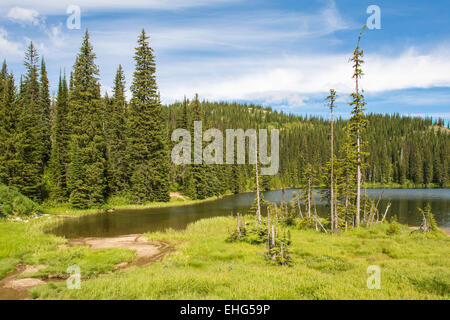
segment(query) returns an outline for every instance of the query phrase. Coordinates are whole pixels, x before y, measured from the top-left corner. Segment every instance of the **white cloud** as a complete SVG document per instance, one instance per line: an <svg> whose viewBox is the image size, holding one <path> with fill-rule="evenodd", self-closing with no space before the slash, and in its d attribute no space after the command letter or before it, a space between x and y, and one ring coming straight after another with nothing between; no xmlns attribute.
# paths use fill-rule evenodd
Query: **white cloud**
<svg viewBox="0 0 450 320"><path fill-rule="evenodd" d="M15 42L9 41L8 38L8 34L6 30L2 27L0 25L0 51L2 56L1 57L2 59L6 58L9 60L17 60L18 57L22 58L22 49L20 44Z"/></svg>
<svg viewBox="0 0 450 320"><path fill-rule="evenodd" d="M294 107L306 105L307 97L325 95L330 88L336 88L340 97L346 97L354 88L351 65L348 61L350 54L324 55L263 57L198 60L194 61L182 61L177 63L163 64L159 66L161 92L164 99L181 99L185 94L192 95L197 92L204 98L215 100L258 100L268 104L275 103L280 103ZM368 54L363 69L366 74L361 81L361 87L368 93L376 93L388 91L415 88L450 87L450 62L447 58L450 54L450 48L440 48L426 54L420 53L413 49L407 50L397 57L385 56L378 54Z"/></svg>
<svg viewBox="0 0 450 320"><path fill-rule="evenodd" d="M43 19L39 14L39 12L34 9L30 9L19 7L14 7L9 10L7 17L11 20L22 24L36 25L34 26L36 26L41 24Z"/></svg>
<svg viewBox="0 0 450 320"><path fill-rule="evenodd" d="M62 31L62 27L63 27L62 23L57 24L59 25L51 25L50 27L46 28L46 32L53 46L57 47L61 47L64 43L65 36L63 32Z"/></svg>

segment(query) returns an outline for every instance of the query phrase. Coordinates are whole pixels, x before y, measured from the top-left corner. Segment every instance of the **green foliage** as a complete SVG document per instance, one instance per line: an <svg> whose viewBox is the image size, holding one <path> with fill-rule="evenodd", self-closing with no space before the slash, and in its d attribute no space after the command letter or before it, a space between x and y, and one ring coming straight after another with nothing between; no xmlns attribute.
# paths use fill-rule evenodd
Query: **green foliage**
<svg viewBox="0 0 450 320"><path fill-rule="evenodd" d="M272 264L283 266L292 266L293 262L289 248L292 242L291 239L291 234L289 230L287 236L285 231L283 238L279 238L275 239L275 245L269 245L268 251L266 252L265 257L268 261Z"/></svg>
<svg viewBox="0 0 450 320"><path fill-rule="evenodd" d="M28 196L34 200L41 200L41 176L43 172L43 159L44 141L42 135L42 114L40 96L39 69L38 64L39 56L32 42L31 42L25 54L25 63L26 73L23 80L17 101L18 110L17 114L18 118L14 133L18 135L15 144L16 151L14 159L16 162L15 168L17 171L11 174L9 184L16 186L24 195Z"/></svg>
<svg viewBox="0 0 450 320"><path fill-rule="evenodd" d="M141 203L149 201L169 201L169 175L170 161L161 103L159 99L156 81L156 71L153 51L148 42L149 38L142 29L134 57L136 64L131 90L133 95L129 107L128 122L127 159L130 169L130 176L131 190L135 203Z"/></svg>
<svg viewBox="0 0 450 320"><path fill-rule="evenodd" d="M63 79L60 75L55 108L55 118L52 133L52 142L50 167L52 184L51 197L57 201L64 201L68 199L67 176L67 167L69 163L69 152L70 134L68 114L69 113L68 104L68 88L65 74Z"/></svg>
<svg viewBox="0 0 450 320"><path fill-rule="evenodd" d="M97 77L99 73L98 67L94 61L96 56L89 41L89 35L86 31L82 45L73 68L69 98L69 118L71 129L71 145L69 153L69 163L67 174L67 184L70 197L70 203L77 208L85 208L100 204L104 202L106 183L105 173L106 167L104 134L103 134L102 103L100 93L100 84Z"/></svg>
<svg viewBox="0 0 450 320"><path fill-rule="evenodd" d="M39 106L40 118L40 127L41 129L40 138L42 150L41 151L42 162L45 167L50 159L51 145L51 123L50 119L51 117L50 113L51 103L49 88L49 82L46 69L46 65L44 60L42 57L41 61L40 74L40 85L39 100L40 108Z"/></svg>
<svg viewBox="0 0 450 320"><path fill-rule="evenodd" d="M207 166L203 164L175 166L170 163L169 150L172 145L167 138L175 128L193 129L193 121L203 121L203 132L213 127L220 130L257 128L280 129L280 164L279 175L261 177L261 190L288 187L306 187L307 177L313 175L314 184L319 184L318 176L329 185L330 134L330 121L320 118L296 116L250 104L200 101L197 94L193 101L186 100L166 106L161 105L157 88L155 59L145 32L140 35L135 57L136 66L131 89L133 97L129 107L124 98L125 85L124 72L120 66L116 74L113 97L100 96L99 70L95 62L95 55L87 32L67 83L65 75L60 77L57 96L54 104L50 99L46 65L31 42L25 56L25 74L21 77L18 91L4 61L0 73L0 183L16 187L20 192L36 201L47 201L48 195L54 203L70 201L73 206L83 208L101 206L110 195L131 194L133 203L145 203L151 201L169 201L169 186L172 191L179 191L193 199L202 199L229 193L237 193L255 190L253 165L217 165ZM352 120L337 119L334 123L335 150L336 210L340 229L352 226L356 210L355 201L355 169L358 164L358 153L355 149L355 135L363 130L362 140L370 142L370 155L364 152L368 146L362 143L359 154L367 164L362 163L362 181L371 186L387 185L405 187L448 187L450 171L447 156L450 152L450 135L442 120L438 120L404 117L397 114L387 115L364 114L365 101L359 89L352 97ZM363 53L358 45L352 60L355 80L360 79ZM287 214L280 223L291 224L293 219ZM303 192L305 198L309 192Z"/></svg>
<svg viewBox="0 0 450 320"><path fill-rule="evenodd" d="M304 217L303 219L299 219L296 225L298 229L303 230L311 229L315 228L315 221L313 217Z"/></svg>
<svg viewBox="0 0 450 320"><path fill-rule="evenodd" d="M106 152L108 167L108 175L109 193L116 194L120 191L127 190L129 185L128 178L128 171L126 158L127 140L126 130L127 108L127 103L125 99L125 79L124 72L120 64L115 77L114 95L111 102L106 100L105 125Z"/></svg>
<svg viewBox="0 0 450 320"><path fill-rule="evenodd" d="M393 220L389 223L389 226L386 232L387 235L391 235L400 234L402 230L402 226L395 220L397 219Z"/></svg>
<svg viewBox="0 0 450 320"><path fill-rule="evenodd" d="M40 213L39 205L27 197L21 194L17 189L0 184L0 216L6 217L15 216L28 216L38 214Z"/></svg>
<svg viewBox="0 0 450 320"><path fill-rule="evenodd" d="M292 243L289 248L291 259L296 262L288 268L281 268L267 263L261 256L267 251L266 244L253 245L243 242L227 243L228 230L236 228L236 220L232 218L219 217L197 221L181 231L170 230L145 235L150 241L166 241L175 246L176 252L165 257L163 261L148 266L107 276L82 280L82 290L68 290L63 282L32 289L32 297L43 299L228 299L394 299L439 299L448 300L450 296L448 289L450 284L448 247L450 238L428 238L423 234L409 235L405 233L391 237L386 235L387 224L379 224L369 228L358 228L344 234L334 235L290 228ZM25 260L39 262L39 254L51 263L58 245L64 240L44 233L33 224L0 222L0 264L5 261L5 265L14 265L16 260L4 261L18 257L25 252L33 253ZM52 268L74 261L89 261L87 267L94 275L103 264L94 259L95 250L91 253L80 250L64 250L64 259L54 261ZM367 266L375 264L381 266L383 271L382 290L368 290L365 284L367 277ZM111 262L118 252L111 251L111 258L101 257ZM401 258L392 258L383 251L393 255ZM72 255L74 260L65 259Z"/></svg>
<svg viewBox="0 0 450 320"><path fill-rule="evenodd" d="M93 250L87 246L83 247L76 247L58 248L53 250L49 250L45 252L37 252L33 254L25 256L24 263L31 265L46 265L47 267L31 275L23 275L26 277L32 276L34 277L45 278L50 275L62 277L67 277L67 270L68 266L75 265L79 266L84 277L90 277L95 276L101 273L109 273L113 271L115 266L122 262L129 262L135 258L136 254L132 250L119 248L113 249L105 249Z"/></svg>
<svg viewBox="0 0 450 320"><path fill-rule="evenodd" d="M420 208L417 209L422 213L423 217L423 221L421 226L421 230L425 232L433 232L438 230L438 227L433 214L431 210L431 204L427 203L426 207L424 209Z"/></svg>

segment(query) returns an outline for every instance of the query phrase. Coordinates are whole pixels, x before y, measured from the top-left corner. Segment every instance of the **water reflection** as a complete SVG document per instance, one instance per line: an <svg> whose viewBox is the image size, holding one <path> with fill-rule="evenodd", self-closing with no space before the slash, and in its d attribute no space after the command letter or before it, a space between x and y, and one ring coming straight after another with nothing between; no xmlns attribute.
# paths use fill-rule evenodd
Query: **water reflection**
<svg viewBox="0 0 450 320"><path fill-rule="evenodd" d="M81 217L74 219L67 219L51 232L69 238L96 236L104 237L164 230L168 228L179 229L185 228L188 224L200 219L233 214L238 212L246 214L254 199L254 192L226 197L222 199L189 206L159 208L140 210L119 210L112 214L106 213ZM421 217L417 208L426 206L427 201L431 203L433 213L439 226L450 227L450 189L416 189L412 190L394 189L385 190L374 189L366 191L370 199L378 199L383 192L380 204L380 212L384 213L387 203L392 203L389 215L396 215L401 223L412 225L420 225ZM320 199L318 192L314 197L317 205L317 211L320 216L328 216L329 210L325 202ZM264 193L264 198L272 202L281 203L281 191L270 191ZM286 200L291 201L294 190L286 190Z"/></svg>

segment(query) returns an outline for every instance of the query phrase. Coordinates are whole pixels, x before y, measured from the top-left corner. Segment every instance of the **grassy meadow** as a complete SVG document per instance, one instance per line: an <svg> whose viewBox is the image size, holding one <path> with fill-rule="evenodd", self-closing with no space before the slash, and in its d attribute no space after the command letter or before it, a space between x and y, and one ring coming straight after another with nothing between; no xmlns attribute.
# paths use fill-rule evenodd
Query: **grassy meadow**
<svg viewBox="0 0 450 320"><path fill-rule="evenodd" d="M313 230L300 230L295 227L289 227L292 236L291 255L294 263L290 268L269 264L264 258L265 246L240 242L230 243L225 241L235 226L235 219L222 217L202 220L188 226L187 230L145 234L149 239L169 242L176 249L160 262L141 268L137 268L83 281L81 290L67 290L64 282L33 288L30 293L33 298L50 299L450 299L450 239L440 231L427 234L416 233L410 236L410 229L402 225L398 230L386 223L366 229L353 230L345 234L337 235L318 233ZM366 283L368 278L367 269L371 264L381 267L381 289L368 290ZM108 255L126 259L131 257L122 252L109 251ZM90 263L88 251L77 249ZM41 243L39 250L45 251L49 244ZM56 244L58 240L51 236L45 236ZM69 259L65 263L77 262ZM109 262L118 262L112 258Z"/></svg>

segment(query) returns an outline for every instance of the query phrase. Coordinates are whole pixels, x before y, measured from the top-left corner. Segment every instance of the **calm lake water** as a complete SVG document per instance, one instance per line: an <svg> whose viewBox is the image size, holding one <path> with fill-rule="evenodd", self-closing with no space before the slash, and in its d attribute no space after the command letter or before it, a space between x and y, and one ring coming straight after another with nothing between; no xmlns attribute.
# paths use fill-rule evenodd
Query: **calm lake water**
<svg viewBox="0 0 450 320"><path fill-rule="evenodd" d="M76 218L67 218L56 228L50 232L67 238L88 237L111 237L120 235L159 231L170 228L177 229L184 229L188 224L201 219L219 216L224 216L239 212L245 214L253 202L255 196L254 192L225 197L221 199L188 206L158 208L135 210L118 210L113 213L104 213ZM389 212L389 216L396 215L401 223L415 226L420 224L422 218L417 209L424 206L430 201L438 225L445 228L450 228L450 189L415 189L411 190L393 189L382 190L378 189L367 190L368 197L372 199L378 199L383 192L379 208L382 215L388 203L393 203ZM269 191L264 193L264 198L272 202L281 203L281 191ZM320 216L328 216L329 211L324 202L320 200L320 196L316 194L317 211ZM292 199L294 189L286 190L286 201Z"/></svg>

